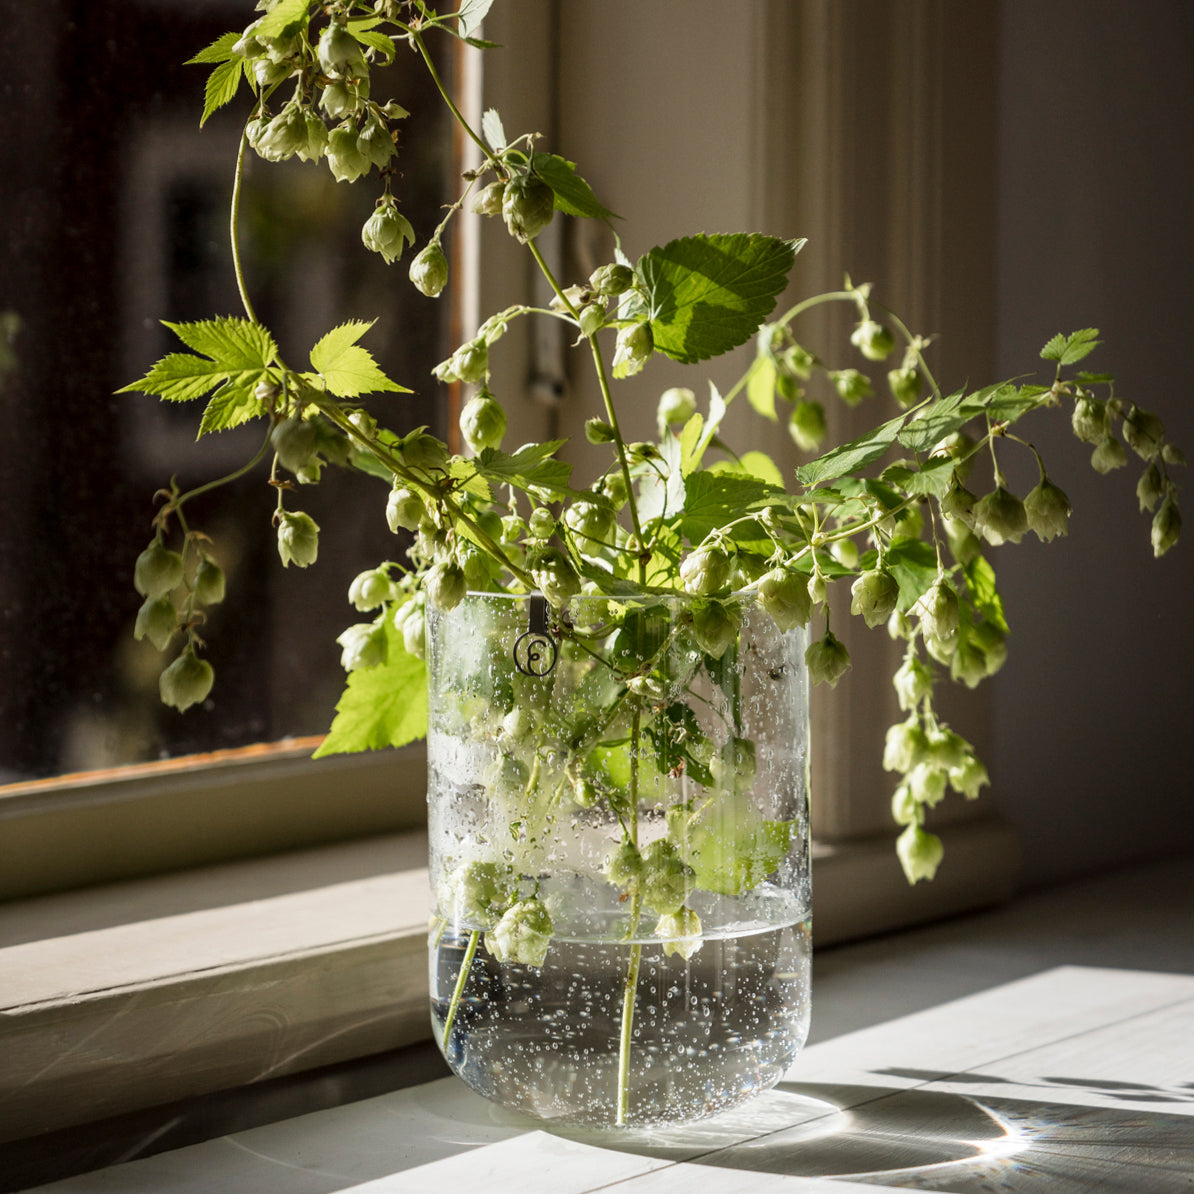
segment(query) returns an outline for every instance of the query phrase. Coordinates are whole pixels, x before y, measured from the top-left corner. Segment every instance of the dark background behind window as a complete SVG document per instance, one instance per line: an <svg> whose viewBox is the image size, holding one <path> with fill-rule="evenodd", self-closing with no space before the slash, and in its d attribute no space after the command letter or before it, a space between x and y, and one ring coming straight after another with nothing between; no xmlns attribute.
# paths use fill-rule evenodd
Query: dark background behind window
<svg viewBox="0 0 1194 1194"><path fill-rule="evenodd" d="M213 536L215 554L228 573L228 595L203 632L217 679L206 709L181 715L157 702L157 674L169 657L130 637L140 599L132 588L132 562L152 536L153 494L176 473L183 489L230 472L254 453L266 429L260 423L194 443L202 402L167 406L148 396L113 394L178 344L159 322L242 314L231 268L226 225L238 136L250 108L248 91L199 131L206 68L182 63L225 31L242 28L255 16L251 2L61 1L4 5L0 63L6 130L0 142L0 197L5 245L0 294L0 581L0 783L324 731L344 679L330 629L356 621L345 592L354 574L402 550L385 526L379 481L333 471L288 498L289 508L307 510L324 530L318 562L304 573L282 569L276 553L267 466L193 506L190 525ZM401 429L428 423L442 432L430 367L445 354L445 309L406 285L406 261L388 267L360 244L360 230L382 188L376 176L352 186L334 182L325 165L269 165L250 154L241 220L242 247L257 315L277 334L286 361L302 368L316 338L346 318L380 319L364 342L394 377L418 393L378 396L370 405ZM449 179L439 102L414 59L400 51L397 64L374 81L374 99L387 87L411 113L394 190L423 243L439 221Z"/></svg>

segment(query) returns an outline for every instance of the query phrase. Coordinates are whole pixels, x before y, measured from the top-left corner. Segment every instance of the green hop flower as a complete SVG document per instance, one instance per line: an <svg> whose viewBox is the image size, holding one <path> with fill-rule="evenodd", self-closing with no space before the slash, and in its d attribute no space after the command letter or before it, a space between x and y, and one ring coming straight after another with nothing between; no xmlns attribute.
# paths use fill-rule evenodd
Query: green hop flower
<svg viewBox="0 0 1194 1194"><path fill-rule="evenodd" d="M1079 440L1094 445L1100 444L1110 434L1110 424L1109 413L1105 402L1091 397L1081 397L1076 400L1071 419L1072 430Z"/></svg>
<svg viewBox="0 0 1194 1194"><path fill-rule="evenodd" d="M585 427L585 439L591 444L598 445L613 442L614 434L612 426L608 423L595 417L586 420Z"/></svg>
<svg viewBox="0 0 1194 1194"><path fill-rule="evenodd" d="M535 897L515 902L503 915L496 925L485 936L485 946L498 963L522 964L538 968L543 966L554 930L553 921L545 905Z"/></svg>
<svg viewBox="0 0 1194 1194"><path fill-rule="evenodd" d="M304 109L304 119L306 138L305 142L296 150L297 156L304 161L317 162L325 153L328 141L327 127L317 113L309 109Z"/></svg>
<svg viewBox="0 0 1194 1194"><path fill-rule="evenodd" d="M440 561L433 565L428 571L424 579L424 587L429 601L436 608L443 611L450 610L459 604L467 592L467 584L463 569L454 561Z"/></svg>
<svg viewBox="0 0 1194 1194"><path fill-rule="evenodd" d="M873 569L861 574L854 582L851 589L852 596L851 613L855 615L861 614L869 628L874 628L885 622L895 608L899 593L899 584L889 571L881 569Z"/></svg>
<svg viewBox="0 0 1194 1194"><path fill-rule="evenodd" d="M462 381L471 384L478 384L484 382L489 372L488 353L488 344L484 338L479 337L459 347L448 360L436 366L432 373L442 382Z"/></svg>
<svg viewBox="0 0 1194 1194"><path fill-rule="evenodd" d="M591 550L607 542L612 531L614 523L613 514L610 508L603 503L584 499L576 499L564 513L564 523L582 540L581 549Z"/></svg>
<svg viewBox="0 0 1194 1194"><path fill-rule="evenodd" d="M1127 462L1127 457L1123 445L1111 435L1108 435L1096 444L1091 456L1091 466L1098 472L1104 475L1118 468L1125 466Z"/></svg>
<svg viewBox="0 0 1194 1194"><path fill-rule="evenodd" d="M835 687L837 682L851 665L850 657L846 648L828 629L823 638L810 644L805 653L805 660L811 684L827 683L831 687Z"/></svg>
<svg viewBox="0 0 1194 1194"><path fill-rule="evenodd" d="M559 549L552 547L547 547L540 552L531 568L531 572L536 584L551 605L558 609L580 591L580 579L572 565Z"/></svg>
<svg viewBox="0 0 1194 1194"><path fill-rule="evenodd" d="M824 408L820 402L809 400L800 400L793 406L788 425L789 433L796 444L802 451L809 452L817 450L827 434L827 426Z"/></svg>
<svg viewBox="0 0 1194 1194"><path fill-rule="evenodd" d="M680 567L680 578L685 591L694 595L710 595L726 588L731 577L732 567L730 556L719 544L707 544L698 547L685 558Z"/></svg>
<svg viewBox="0 0 1194 1194"><path fill-rule="evenodd" d="M387 657L387 641L384 625L375 622L356 624L349 627L338 636L336 641L342 648L341 665L346 672L375 667L385 662Z"/></svg>
<svg viewBox="0 0 1194 1194"><path fill-rule="evenodd" d="M913 716L902 722L890 726L886 733L882 765L887 770L907 774L923 759L928 749L927 737L917 718Z"/></svg>
<svg viewBox="0 0 1194 1194"><path fill-rule="evenodd" d="M671 425L684 425L696 412L696 400L694 392L686 387L671 387L663 392L659 400L657 410L657 422L661 429Z"/></svg>
<svg viewBox="0 0 1194 1194"><path fill-rule="evenodd" d="M161 674L159 681L159 694L162 702L183 712L189 707L206 699L214 683L214 671L210 663L197 657L193 647L189 644L183 651Z"/></svg>
<svg viewBox="0 0 1194 1194"><path fill-rule="evenodd" d="M333 76L357 76L366 73L368 68L361 45L342 22L333 21L323 31L319 39L317 53L320 66L325 74Z"/></svg>
<svg viewBox="0 0 1194 1194"><path fill-rule="evenodd" d="M351 583L348 592L349 602L358 610L363 612L380 607L394 597L394 586L385 569L378 568L365 571L357 575Z"/></svg>
<svg viewBox="0 0 1194 1194"><path fill-rule="evenodd" d="M908 654L892 679L901 711L909 712L915 709L925 699L931 696L933 684L931 671L914 655Z"/></svg>
<svg viewBox="0 0 1194 1194"><path fill-rule="evenodd" d="M589 287L603 297L614 297L622 294L632 286L634 281L634 272L629 266L619 263L613 263L597 268L589 277Z"/></svg>
<svg viewBox="0 0 1194 1194"><path fill-rule="evenodd" d="M916 821L920 815L918 807L908 784L904 782L898 785L893 793L891 805L891 812L893 820L900 825L907 825Z"/></svg>
<svg viewBox="0 0 1194 1194"><path fill-rule="evenodd" d="M694 872L687 866L672 842L666 839L657 839L648 846L642 856L642 869L640 879L643 896L647 904L657 912L664 915L678 911L692 889Z"/></svg>
<svg viewBox="0 0 1194 1194"><path fill-rule="evenodd" d="M284 567L292 563L299 567L307 567L317 560L319 527L311 517L303 512L281 511L277 517L278 522L277 537L279 554Z"/></svg>
<svg viewBox="0 0 1194 1194"><path fill-rule="evenodd" d="M1157 416L1132 405L1124 417L1123 424L1123 434L1129 446L1145 461L1152 461L1160 454L1164 443L1165 432L1163 423Z"/></svg>
<svg viewBox="0 0 1194 1194"><path fill-rule="evenodd" d="M499 448L506 430L507 418L504 409L490 393L483 391L469 400L462 410L459 419L459 426L465 442L473 453L479 453L486 448Z"/></svg>
<svg viewBox="0 0 1194 1194"><path fill-rule="evenodd" d="M968 799L974 799L978 797L981 787L990 783L986 767L972 753L957 766L949 769L949 782L954 791Z"/></svg>
<svg viewBox="0 0 1194 1194"><path fill-rule="evenodd" d="M178 627L178 615L175 607L168 594L157 597L147 597L138 611L134 628L134 637L137 641L148 638L159 651L165 650Z"/></svg>
<svg viewBox="0 0 1194 1194"><path fill-rule="evenodd" d="M617 377L631 376L641 371L650 358L654 350L653 334L649 322L643 321L619 329L615 345L613 365Z"/></svg>
<svg viewBox="0 0 1194 1194"><path fill-rule="evenodd" d="M927 832L915 823L908 825L900 835L896 843L897 855L909 883L914 884L922 878L932 880L945 852L939 836Z"/></svg>
<svg viewBox="0 0 1194 1194"><path fill-rule="evenodd" d="M1153 519L1151 527L1151 542L1155 557L1159 558L1178 542L1181 526L1181 518L1179 509L1172 493L1168 493Z"/></svg>
<svg viewBox="0 0 1194 1194"><path fill-rule="evenodd" d="M326 153L329 168L337 181L353 182L370 171L371 163L358 147L358 135L354 127L341 125L329 132ZM366 247L374 249L373 245L366 240ZM414 239L412 230L410 240ZM368 222L365 227L369 228Z"/></svg>
<svg viewBox="0 0 1194 1194"><path fill-rule="evenodd" d="M182 583L184 575L183 559L179 553L167 549L160 539L155 538L137 558L134 568L134 588L144 597L156 598L164 596Z"/></svg>
<svg viewBox="0 0 1194 1194"><path fill-rule="evenodd" d="M827 375L841 400L854 407L863 399L871 396L873 392L870 380L866 375L855 369L843 369L845 370L830 371Z"/></svg>
<svg viewBox="0 0 1194 1194"><path fill-rule="evenodd" d="M737 641L740 625L740 617L721 602L714 600L708 600L695 606L693 610L693 636L697 644L706 655L719 660L731 645Z"/></svg>
<svg viewBox="0 0 1194 1194"><path fill-rule="evenodd" d="M980 645L968 634L958 636L955 649L949 661L951 679L973 689L990 674L987 656Z"/></svg>
<svg viewBox="0 0 1194 1194"><path fill-rule="evenodd" d="M694 910L685 906L661 916L655 926L655 935L663 941L663 951L666 957L678 955L688 961L702 946L702 928L699 916Z"/></svg>
<svg viewBox="0 0 1194 1194"><path fill-rule="evenodd" d="M273 163L290 158L301 150L305 151L308 143L308 132L304 111L296 102L291 101L259 131L253 146L260 157Z"/></svg>
<svg viewBox="0 0 1194 1194"><path fill-rule="evenodd" d="M408 611L402 619L399 627L403 637L404 648L407 654L419 659L424 659L426 655L426 619L423 605L412 601L402 608ZM397 614L395 620L398 625Z"/></svg>
<svg viewBox="0 0 1194 1194"><path fill-rule="evenodd" d="M957 635L959 624L959 604L957 594L944 576L939 576L915 604L913 611L919 618L922 631L928 638L942 641L952 639Z"/></svg>
<svg viewBox="0 0 1194 1194"><path fill-rule="evenodd" d="M536 176L529 174L513 178L506 184L502 197L502 214L510 234L522 243L532 240L546 228L553 218L555 197L551 187Z"/></svg>
<svg viewBox="0 0 1194 1194"><path fill-rule="evenodd" d="M974 508L978 501L977 496L967 489L955 479L944 497L940 501L941 511L947 518L957 520L969 528L974 526L975 519Z"/></svg>
<svg viewBox="0 0 1194 1194"><path fill-rule="evenodd" d="M395 484L388 495L386 509L386 519L391 532L397 534L400 528L410 531L416 530L427 512L421 498L409 488L400 484Z"/></svg>
<svg viewBox="0 0 1194 1194"><path fill-rule="evenodd" d="M442 885L439 894L444 914L458 920L464 920L482 925L492 925L516 895L516 880L511 868L493 862L473 861L463 865Z"/></svg>
<svg viewBox="0 0 1194 1194"><path fill-rule="evenodd" d="M605 308L601 303L589 303L582 307L579 314L579 325L582 336L591 337L605 325L607 320Z"/></svg>
<svg viewBox="0 0 1194 1194"><path fill-rule="evenodd" d="M556 533L556 520L550 510L545 507L536 507L531 513L527 526L530 536L542 540L550 539Z"/></svg>
<svg viewBox="0 0 1194 1194"><path fill-rule="evenodd" d="M812 601L808 591L806 578L796 571L780 567L772 570L765 575L759 586L759 602L783 632L807 625L812 611Z"/></svg>
<svg viewBox="0 0 1194 1194"><path fill-rule="evenodd" d="M335 80L324 87L320 100L320 106L332 120L347 120L357 115L363 107L368 98L370 89L368 78L358 80ZM353 149L356 150L357 135L355 130L348 130ZM325 134L325 146L329 143Z"/></svg>
<svg viewBox="0 0 1194 1194"><path fill-rule="evenodd" d="M297 475L310 467L315 459L319 442L318 430L313 420L290 418L281 419L270 432L271 445L278 457L279 463L290 472Z"/></svg>
<svg viewBox="0 0 1194 1194"><path fill-rule="evenodd" d="M1047 542L1058 536L1065 536L1068 531L1068 520L1072 507L1067 495L1044 476L1039 483L1025 498L1024 505L1029 527L1041 540Z"/></svg>
<svg viewBox="0 0 1194 1194"><path fill-rule="evenodd" d="M411 281L420 292L428 297L437 297L443 290L447 282L449 273L447 259L438 240L432 240L416 256L410 265L409 276Z"/></svg>
<svg viewBox="0 0 1194 1194"><path fill-rule="evenodd" d="M357 150L373 165L383 170L397 151L393 136L383 121L370 117L358 135Z"/></svg>
<svg viewBox="0 0 1194 1194"><path fill-rule="evenodd" d="M1022 501L1003 486L998 484L995 489L977 502L973 508L974 531L996 547L1006 541L1018 543L1029 528L1028 516Z"/></svg>
<svg viewBox="0 0 1194 1194"><path fill-rule="evenodd" d="M383 200L362 228L362 241L366 248L381 255L388 264L393 263L401 254L407 242L413 244L415 239L413 227L391 202Z"/></svg>
<svg viewBox="0 0 1194 1194"><path fill-rule="evenodd" d="M192 586L197 602L202 605L214 605L224 601L226 585L224 572L216 562L205 554L198 564Z"/></svg>
<svg viewBox="0 0 1194 1194"><path fill-rule="evenodd" d="M506 181L500 179L490 183L481 190L474 199L473 208L474 213L486 216L496 216L502 213L503 200L506 187Z"/></svg>
<svg viewBox="0 0 1194 1194"><path fill-rule="evenodd" d="M611 883L618 887L625 889L638 881L643 869L643 858L636 846L627 841L622 843L606 858L603 868L604 873Z"/></svg>
<svg viewBox="0 0 1194 1194"><path fill-rule="evenodd" d="M915 405L921 396L923 380L918 369L911 367L902 367L888 372L887 377L890 390L899 405L906 409Z"/></svg>
<svg viewBox="0 0 1194 1194"><path fill-rule="evenodd" d="M885 360L895 348L895 341L891 331L872 319L866 319L859 322L850 336L851 343L869 360L880 361Z"/></svg>
<svg viewBox="0 0 1194 1194"><path fill-rule="evenodd" d="M427 473L435 472L446 468L448 463L448 452L443 442L421 429L417 429L402 439L398 446L404 461L408 467Z"/></svg>
<svg viewBox="0 0 1194 1194"><path fill-rule="evenodd" d="M915 765L908 774L905 781L913 800L919 805L934 807L944 798L947 779L946 772L932 763L921 762Z"/></svg>
<svg viewBox="0 0 1194 1194"><path fill-rule="evenodd" d="M1161 473L1155 464L1150 464L1139 479L1136 489L1141 512L1153 511L1166 494L1166 488Z"/></svg>

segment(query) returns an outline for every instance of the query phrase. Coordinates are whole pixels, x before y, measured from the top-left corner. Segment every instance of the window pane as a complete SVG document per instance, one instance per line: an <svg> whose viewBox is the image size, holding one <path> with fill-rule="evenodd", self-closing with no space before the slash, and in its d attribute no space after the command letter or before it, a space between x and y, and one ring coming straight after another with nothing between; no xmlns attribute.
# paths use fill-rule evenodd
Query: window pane
<svg viewBox="0 0 1194 1194"><path fill-rule="evenodd" d="M252 3L150 0L44 0L12 14L0 52L8 105L0 197L9 248L0 288L0 432L8 449L0 478L0 783L324 731L343 682L333 630L354 620L345 593L354 574L402 551L385 526L377 480L332 469L287 498L288 508L308 511L324 530L318 562L302 575L282 568L277 556L267 466L187 507L190 526L207 534L228 578L228 596L201 631L218 678L205 710L180 714L159 704L156 677L166 657L131 635L140 599L132 588L132 562L152 537L153 494L175 475L184 490L232 471L253 456L266 429L257 423L194 442L203 402L167 405L145 395L113 393L179 344L159 322L242 314L228 249L228 212L237 142L249 103L247 91L199 130L207 67L181 65L202 47L253 18ZM446 353L446 310L406 285L404 262L390 266L361 247L360 230L382 188L379 181L339 186L324 165L266 163L249 154L241 217L242 248L254 305L290 363L301 368L315 339L345 319L379 319L365 341L388 373L419 393L379 396L368 404L399 430L425 424L444 433L429 370ZM437 225L450 171L440 104L416 59L400 54L395 67L375 75L373 99L384 85L413 115L401 145L395 190L422 243Z"/></svg>

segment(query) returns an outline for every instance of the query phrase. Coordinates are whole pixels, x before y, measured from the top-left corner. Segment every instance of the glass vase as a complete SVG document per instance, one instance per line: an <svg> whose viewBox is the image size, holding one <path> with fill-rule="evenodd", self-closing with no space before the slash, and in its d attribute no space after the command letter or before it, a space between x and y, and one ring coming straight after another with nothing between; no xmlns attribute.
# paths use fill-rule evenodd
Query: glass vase
<svg viewBox="0 0 1194 1194"><path fill-rule="evenodd" d="M574 598L553 610L541 596L471 593L451 611L428 611L430 872L434 909L429 946L432 1029L451 1068L473 1089L496 1102L553 1123L604 1128L680 1125L726 1110L777 1083L806 1039L809 1014L811 896L808 841L808 697L803 630L784 631L748 596L717 601L676 597Z"/></svg>

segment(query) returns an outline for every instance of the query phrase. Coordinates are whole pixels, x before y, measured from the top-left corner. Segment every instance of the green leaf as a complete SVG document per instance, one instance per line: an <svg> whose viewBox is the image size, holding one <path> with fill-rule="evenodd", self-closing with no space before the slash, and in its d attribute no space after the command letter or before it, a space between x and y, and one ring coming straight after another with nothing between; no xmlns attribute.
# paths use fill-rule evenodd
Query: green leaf
<svg viewBox="0 0 1194 1194"><path fill-rule="evenodd" d="M393 61L396 53L395 43L390 37L378 31L357 28L351 21L347 27L357 41L381 54L385 60L379 64L384 66Z"/></svg>
<svg viewBox="0 0 1194 1194"><path fill-rule="evenodd" d="M235 97L244 70L244 60L235 57L218 65L206 79L204 107L200 122L201 128L213 113L228 103Z"/></svg>
<svg viewBox="0 0 1194 1194"><path fill-rule="evenodd" d="M1100 332L1094 327L1073 332L1068 337L1059 333L1050 339L1041 351L1042 359L1057 361L1061 365L1073 364L1089 355L1100 342L1097 338Z"/></svg>
<svg viewBox="0 0 1194 1194"><path fill-rule="evenodd" d="M118 390L117 393L138 392L155 395L169 401L189 401L203 396L215 386L227 380L228 374L215 361L185 353L173 353L155 363L145 377Z"/></svg>
<svg viewBox="0 0 1194 1194"><path fill-rule="evenodd" d="M681 531L690 542L699 542L714 529L785 493L783 488L748 476L703 471L690 476L687 481Z"/></svg>
<svg viewBox="0 0 1194 1194"><path fill-rule="evenodd" d="M983 556L977 555L964 565L968 591L971 603L982 615L986 620L994 625L1005 634L1009 631L1001 598L997 590L995 573L993 568Z"/></svg>
<svg viewBox="0 0 1194 1194"><path fill-rule="evenodd" d="M769 356L761 356L756 358L748 374L746 392L749 403L758 413L773 421L777 421L775 396L778 371L774 360Z"/></svg>
<svg viewBox="0 0 1194 1194"><path fill-rule="evenodd" d="M459 25L458 33L461 38L473 38L492 5L493 0L464 0L457 14Z"/></svg>
<svg viewBox="0 0 1194 1194"><path fill-rule="evenodd" d="M214 394L204 412L200 425L199 436L232 428L266 413L263 403L255 397L254 391L258 382L268 375L261 373L253 373L236 381L230 380Z"/></svg>
<svg viewBox="0 0 1194 1194"><path fill-rule="evenodd" d="M174 323L163 321L164 326L169 328L193 351L209 356L230 372L251 369L262 369L273 363L277 355L277 347L270 333L259 324L233 317L222 317L190 323Z"/></svg>
<svg viewBox="0 0 1194 1194"><path fill-rule="evenodd" d="M262 19L254 33L257 37L284 37L296 31L306 20L312 0L280 0Z"/></svg>
<svg viewBox="0 0 1194 1194"><path fill-rule="evenodd" d="M892 465L883 471L879 479L911 496L923 497L928 496L943 498L949 491L957 462L952 457L942 455L930 459L918 469L913 469L901 464Z"/></svg>
<svg viewBox="0 0 1194 1194"><path fill-rule="evenodd" d="M683 470L683 444L668 428L659 441L660 457L645 467L639 485L639 499L638 506L640 519L644 524L652 520L669 521L679 515L684 505L686 481Z"/></svg>
<svg viewBox="0 0 1194 1194"><path fill-rule="evenodd" d="M406 652L401 633L386 617L387 660L375 667L355 670L349 676L346 688L336 707L337 713L327 736L315 753L316 758L332 754L398 747L425 736L427 723L426 671L424 662Z"/></svg>
<svg viewBox="0 0 1194 1194"><path fill-rule="evenodd" d="M737 463L737 470L773 486L780 491L785 491L783 476L778 467L766 453L756 450L752 450L742 454Z"/></svg>
<svg viewBox="0 0 1194 1194"><path fill-rule="evenodd" d="M936 553L932 546L923 540L909 537L894 538L883 557L887 567L899 585L898 608L906 613L932 585L939 574Z"/></svg>
<svg viewBox="0 0 1194 1194"><path fill-rule="evenodd" d="M482 133L485 140L493 150L500 151L505 148L507 141L506 135L500 115L496 109L490 108L484 112L482 120Z"/></svg>
<svg viewBox="0 0 1194 1194"><path fill-rule="evenodd" d="M803 241L784 240L759 234L701 235L678 239L648 252L639 262L637 271L645 288L655 349L682 363L690 363L715 357L747 341L771 312Z"/></svg>
<svg viewBox="0 0 1194 1194"><path fill-rule="evenodd" d="M797 479L804 485L809 488L825 482L830 482L858 471L881 457L891 448L907 419L908 415L899 415L875 428L858 438L834 449L817 459L796 468Z"/></svg>
<svg viewBox="0 0 1194 1194"><path fill-rule="evenodd" d="M512 485L523 490L545 490L561 498L571 495L568 484L572 465L554 458L554 454L566 441L557 440L525 446L511 456L496 449L486 448L474 459L479 475L492 483Z"/></svg>
<svg viewBox="0 0 1194 1194"><path fill-rule="evenodd" d="M323 336L311 350L310 359L312 366L321 377L329 392L340 398L355 397L365 393L385 391L398 392L411 392L387 377L367 350L359 347L356 342L372 327L372 322L351 321L333 329Z"/></svg>
<svg viewBox="0 0 1194 1194"><path fill-rule="evenodd" d="M534 173L552 189L555 208L567 215L599 219L608 222L618 217L603 206L597 199L588 183L575 173L574 164L555 154L537 153L531 158L531 167Z"/></svg>
<svg viewBox="0 0 1194 1194"><path fill-rule="evenodd" d="M185 65L200 64L212 64L224 62L234 57L232 48L239 40L242 35L234 31L222 35L194 56L186 61Z"/></svg>

